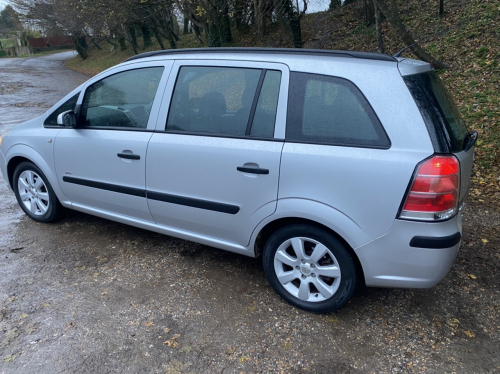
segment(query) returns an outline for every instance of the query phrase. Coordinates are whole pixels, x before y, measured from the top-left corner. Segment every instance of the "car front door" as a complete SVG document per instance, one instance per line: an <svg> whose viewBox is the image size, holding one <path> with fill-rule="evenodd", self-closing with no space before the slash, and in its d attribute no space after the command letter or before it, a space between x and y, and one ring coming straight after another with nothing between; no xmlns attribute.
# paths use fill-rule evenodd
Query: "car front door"
<svg viewBox="0 0 500 374"><path fill-rule="evenodd" d="M106 77L90 81L79 99L80 108L76 128L64 128L55 139L55 162L57 177L63 193L72 203L75 209L109 212L148 221L153 221L146 202L145 186L145 167L147 146L155 127L162 94L173 62L133 64L133 67L120 67L111 71Z"/></svg>
<svg viewBox="0 0 500 374"><path fill-rule="evenodd" d="M283 144L289 71L285 65L280 64L234 61L178 61L174 64L166 91L160 114L156 132L150 140L146 165L146 182L148 202L152 216L158 224L182 231L187 235L200 235L244 246L248 245L252 231L260 221L272 214L276 210L281 153Z"/></svg>

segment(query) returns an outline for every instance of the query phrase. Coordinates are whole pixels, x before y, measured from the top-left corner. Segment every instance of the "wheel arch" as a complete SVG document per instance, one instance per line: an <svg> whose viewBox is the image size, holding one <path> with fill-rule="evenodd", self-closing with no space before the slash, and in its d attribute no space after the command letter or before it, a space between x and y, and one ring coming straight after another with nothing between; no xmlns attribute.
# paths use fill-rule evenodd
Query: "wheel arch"
<svg viewBox="0 0 500 374"><path fill-rule="evenodd" d="M351 246L342 236L326 225L310 219L299 217L282 217L284 218L279 218L268 223L263 227L260 230L255 240L254 247L255 256L256 258L261 256L265 244L272 234L283 227L294 224L305 224L317 227L329 233L341 242L350 254L354 262L358 276L358 280L361 281L365 284L365 280L363 268L357 255Z"/></svg>
<svg viewBox="0 0 500 374"><path fill-rule="evenodd" d="M17 167L17 166L23 162L33 162L29 159L25 157L21 156L16 156L9 160L9 161L7 165L8 181L11 188L12 189L14 188L13 179L14 172Z"/></svg>
<svg viewBox="0 0 500 374"><path fill-rule="evenodd" d="M45 176L50 184L60 203L67 207L70 203L61 191L56 175L47 163L43 157L32 148L26 145L17 145L11 148L10 148L7 154L7 179L12 191L14 188L14 184L13 177L16 167L23 162L30 162L39 168Z"/></svg>

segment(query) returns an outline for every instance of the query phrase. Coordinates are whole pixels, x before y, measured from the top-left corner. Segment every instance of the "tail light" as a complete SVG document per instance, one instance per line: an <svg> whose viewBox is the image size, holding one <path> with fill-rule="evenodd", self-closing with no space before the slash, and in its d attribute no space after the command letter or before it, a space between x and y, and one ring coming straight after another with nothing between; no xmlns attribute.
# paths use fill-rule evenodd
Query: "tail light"
<svg viewBox="0 0 500 374"><path fill-rule="evenodd" d="M458 206L460 182L460 167L459 162L455 156L435 156L420 164L417 168L411 187L407 193L403 207L398 218L428 221L437 221L449 218L456 214L458 210Z"/></svg>

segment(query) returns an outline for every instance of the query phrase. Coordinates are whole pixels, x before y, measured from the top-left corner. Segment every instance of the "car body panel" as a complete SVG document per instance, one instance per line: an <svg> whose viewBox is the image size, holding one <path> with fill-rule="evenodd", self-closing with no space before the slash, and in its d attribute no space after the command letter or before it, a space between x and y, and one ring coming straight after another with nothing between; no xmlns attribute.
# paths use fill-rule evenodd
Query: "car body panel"
<svg viewBox="0 0 500 374"><path fill-rule="evenodd" d="M65 128L61 130L55 142L54 148L56 172L60 188L72 203L102 209L147 221L153 221L147 203L145 193L146 157L147 147L157 120L158 111L163 93L164 87L169 75L172 62L167 61L162 63L138 63L133 69L137 69L161 66L164 70L151 109L146 129L122 128L107 129L103 128ZM81 105L86 89L104 77L126 71L122 68L116 68L108 71L108 75L101 75L85 83L77 105ZM136 160L120 158L119 154L135 154L140 159ZM99 167L89 167L89 165L99 165Z"/></svg>
<svg viewBox="0 0 500 374"><path fill-rule="evenodd" d="M271 138L267 140L244 137L236 138L215 135L185 134L165 132L165 122L157 121L157 131L150 140L148 151L146 185L150 210L155 220L159 224L212 237L245 246L249 244L251 231L262 219L273 214L276 208L281 154L284 141ZM278 122L275 126L275 135L283 137L286 117L279 113L286 113L286 100L288 92L288 70L285 65L256 62L196 60L177 60L174 65L163 102L160 118L167 118L171 97L179 69L184 66L197 66L234 67L277 70L281 71L281 82L277 110ZM229 205L238 209L237 213L229 213L201 207L204 202L210 204ZM262 175L245 173L237 170L238 167L262 168L268 170L268 174ZM197 200L197 207L172 202L172 198ZM159 195L169 195L169 202L152 198Z"/></svg>
<svg viewBox="0 0 500 374"><path fill-rule="evenodd" d="M58 183L63 192L73 204L85 205L145 220L152 220L145 196L146 151L148 142L153 133L149 132L93 129L63 129L57 137L54 145L55 165ZM111 190L112 186L125 187L143 191L142 196L135 196L125 192L118 192ZM132 153L139 156L140 160L129 160L117 157L119 153ZM89 167L89 165L99 165L99 167Z"/></svg>
<svg viewBox="0 0 500 374"><path fill-rule="evenodd" d="M460 213L448 221L437 223L431 223L399 220L395 220L391 230L385 235L354 250L362 266L367 286L386 287L419 288L427 288L432 287L439 283L449 271L457 255L461 243L449 248L417 248L410 246L410 242L416 235L437 238L445 237L458 233L462 233L462 222Z"/></svg>
<svg viewBox="0 0 500 374"><path fill-rule="evenodd" d="M42 116L18 125L11 129L12 136L6 136L2 143L2 152L5 158L4 169L2 167L2 173L10 188L14 189L16 184L10 185L7 173L7 166L10 161L17 157L25 158L38 166L45 175L53 188L61 203L68 205L69 201L60 188L58 184L55 172L53 152L54 142L57 135L61 130L60 128L45 129L40 125L40 121L46 117Z"/></svg>
<svg viewBox="0 0 500 374"><path fill-rule="evenodd" d="M285 143L282 156L279 199L304 199L320 202L342 213L358 226L362 232L347 232L342 237L354 248L387 233L393 224L416 164L433 153L430 152L407 152L390 148L389 150L309 144Z"/></svg>
<svg viewBox="0 0 500 374"><path fill-rule="evenodd" d="M146 184L148 192L148 203L155 221L160 224L221 239L243 245L248 245L251 232L248 228L253 228L264 218L272 214L276 208L282 142L197 136L162 133L153 135L149 145L148 152ZM233 205L238 213L231 213L216 211L211 208L202 208L167 202L151 198L152 192L183 198L195 199L201 202ZM264 168L270 170L268 175L247 174L236 169L245 165L254 168Z"/></svg>
<svg viewBox="0 0 500 374"><path fill-rule="evenodd" d="M474 160L474 149L473 147L467 151L459 152L454 154L458 159L460 163L461 178L460 185L460 194L459 199L460 203L463 203L467 197L469 193L470 187L470 176L472 173L473 164Z"/></svg>

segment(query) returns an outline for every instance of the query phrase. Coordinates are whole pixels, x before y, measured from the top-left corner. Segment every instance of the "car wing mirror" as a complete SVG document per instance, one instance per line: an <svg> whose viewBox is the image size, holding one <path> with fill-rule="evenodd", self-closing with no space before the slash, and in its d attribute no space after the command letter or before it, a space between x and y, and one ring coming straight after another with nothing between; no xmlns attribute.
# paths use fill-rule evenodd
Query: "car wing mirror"
<svg viewBox="0 0 500 374"><path fill-rule="evenodd" d="M57 124L61 126L68 127L75 127L76 125L76 115L74 111L73 110L69 110L59 114L57 117Z"/></svg>

